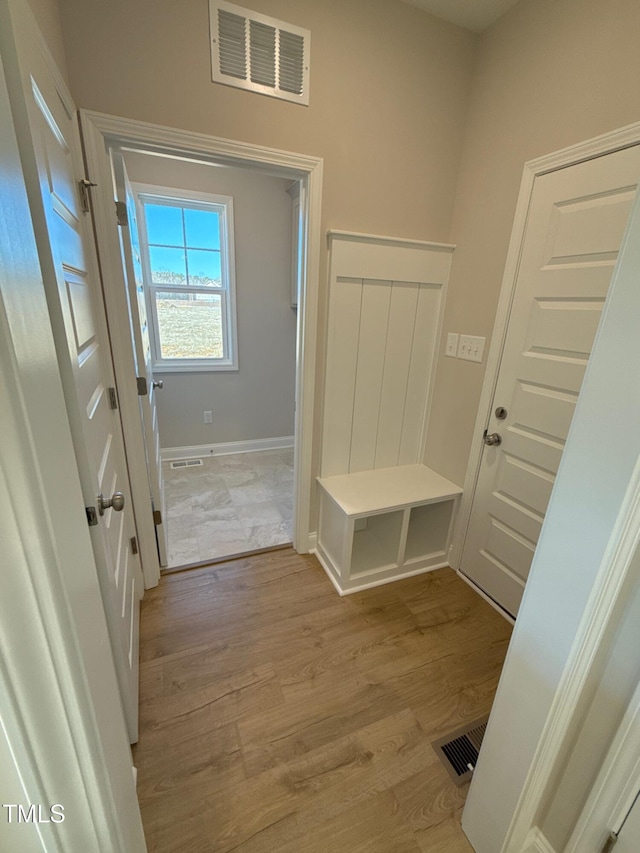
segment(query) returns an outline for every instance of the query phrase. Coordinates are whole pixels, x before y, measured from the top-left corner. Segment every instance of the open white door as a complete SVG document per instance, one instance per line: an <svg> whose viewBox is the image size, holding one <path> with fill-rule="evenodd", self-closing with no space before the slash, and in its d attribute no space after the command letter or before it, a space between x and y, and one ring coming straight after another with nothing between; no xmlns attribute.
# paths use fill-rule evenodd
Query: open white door
<svg viewBox="0 0 640 853"><path fill-rule="evenodd" d="M112 853L144 853L146 849L131 768L131 755L83 499L41 273L4 70L15 93L21 90L13 48L12 27L7 2L0 2L0 161L2 209L0 236L0 536L3 568L0 572L0 622L2 638L0 677L0 789L4 804L41 804L45 821L17 822L16 808L0 810L0 850L27 853L74 851L108 851ZM55 803L66 805L64 823L50 823L49 806Z"/></svg>
<svg viewBox="0 0 640 853"><path fill-rule="evenodd" d="M163 481L160 441L155 393L163 388L162 381L154 381L152 358L141 258L136 204L121 151L113 150L112 156L117 202L121 207L117 222L120 226L122 255L127 287L130 326L136 364L136 373L139 385L139 400L145 440L147 470L156 527L156 532L160 566L168 564Z"/></svg>
<svg viewBox="0 0 640 853"><path fill-rule="evenodd" d="M517 614L578 397L600 316L640 176L640 146L635 146L536 177L531 197L508 327L485 442L460 569L469 578L512 616Z"/></svg>
<svg viewBox="0 0 640 853"><path fill-rule="evenodd" d="M83 210L86 191L75 107L62 80L41 47L40 36L28 10L17 0L10 1L22 88L21 93L13 92L13 109L23 116L19 138L36 238L45 285L85 503L125 716L131 741L137 740L138 716L138 673L139 601L142 594L142 578L135 537L135 528L109 343L88 205ZM64 499L64 483L60 483L60 499Z"/></svg>

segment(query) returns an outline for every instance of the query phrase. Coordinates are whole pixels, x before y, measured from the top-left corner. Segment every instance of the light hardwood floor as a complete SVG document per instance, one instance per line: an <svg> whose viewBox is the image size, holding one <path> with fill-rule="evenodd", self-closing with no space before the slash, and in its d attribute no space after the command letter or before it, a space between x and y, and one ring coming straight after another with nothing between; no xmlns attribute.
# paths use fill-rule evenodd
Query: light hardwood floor
<svg viewBox="0 0 640 853"><path fill-rule="evenodd" d="M149 851L155 853L466 853L471 850L458 824L467 788L456 789L433 751L430 741L489 711L511 632L510 626L448 568L340 599L315 559L288 549L163 577L158 587L145 593L141 616L140 739L134 751L140 800Z"/></svg>

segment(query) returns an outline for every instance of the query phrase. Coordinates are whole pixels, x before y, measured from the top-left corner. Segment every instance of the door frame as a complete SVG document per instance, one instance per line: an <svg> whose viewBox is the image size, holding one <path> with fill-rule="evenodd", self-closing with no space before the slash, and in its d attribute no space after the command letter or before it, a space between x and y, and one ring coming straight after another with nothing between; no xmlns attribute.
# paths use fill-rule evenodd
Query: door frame
<svg viewBox="0 0 640 853"><path fill-rule="evenodd" d="M509 621L513 623L513 619L492 599L469 578L461 572L461 559L469 526L484 446L480 439L491 417L491 409L507 334L510 314L514 297L532 193L536 178L548 173L640 144L640 121L616 130L527 162L524 166L494 325L487 357L487 362L473 435L473 439L459 508L455 525L449 563L459 576Z"/></svg>
<svg viewBox="0 0 640 853"><path fill-rule="evenodd" d="M306 258L301 279L297 323L297 342L295 436L295 502L293 546L299 553L308 553L311 545L312 466L320 254L321 242L322 159L315 157L143 122L81 109L80 115L89 179L98 183L92 198L99 254L105 281L118 281L123 275L111 188L110 161L104 154L113 146L176 156L184 156L244 168L260 169L287 178L302 180L306 190L305 235ZM143 434L137 396L132 389L133 350L124 320L121 287L105 288L106 308L116 349L114 356L123 419L133 498L137 520L141 518L140 543L143 571L147 588L158 584L160 570L154 534L150 535L151 516L140 503L147 479L144 456L139 452Z"/></svg>
<svg viewBox="0 0 640 853"><path fill-rule="evenodd" d="M619 833L622 825L633 804L640 786L640 683L635 691L609 749L597 779L590 793L580 817L566 847L566 853L579 853L584 850L601 850L610 830Z"/></svg>

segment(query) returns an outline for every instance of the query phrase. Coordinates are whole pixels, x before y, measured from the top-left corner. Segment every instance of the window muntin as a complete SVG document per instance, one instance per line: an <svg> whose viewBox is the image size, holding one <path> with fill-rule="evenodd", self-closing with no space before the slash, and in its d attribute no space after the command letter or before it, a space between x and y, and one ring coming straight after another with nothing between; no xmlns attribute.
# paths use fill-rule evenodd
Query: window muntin
<svg viewBox="0 0 640 853"><path fill-rule="evenodd" d="M150 317L154 367L160 371L223 370L237 369L232 199L208 194L156 190L151 192L138 188L139 220L141 227L141 242L145 287Z"/></svg>

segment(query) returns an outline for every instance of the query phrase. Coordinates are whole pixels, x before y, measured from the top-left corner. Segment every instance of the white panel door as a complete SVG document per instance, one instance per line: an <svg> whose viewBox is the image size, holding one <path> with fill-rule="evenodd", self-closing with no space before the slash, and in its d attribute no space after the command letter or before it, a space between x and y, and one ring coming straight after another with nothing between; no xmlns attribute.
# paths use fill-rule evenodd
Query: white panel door
<svg viewBox="0 0 640 853"><path fill-rule="evenodd" d="M500 435L502 444L484 447L460 569L512 616L517 612L562 454L606 295L640 175L640 147L634 147L537 177L533 187L514 296L487 433ZM507 411L502 419L495 414L499 406Z"/></svg>
<svg viewBox="0 0 640 853"><path fill-rule="evenodd" d="M147 469L153 510L160 510L161 523L156 523L156 534L160 564L165 567L168 563L166 526L163 522L166 517L165 511L160 438L155 393L163 384L155 382L153 377L152 356L140 248L136 201L130 183L122 154L113 150L112 157L116 187L117 200L126 206L127 216L127 225L121 227L121 243L128 294L129 318L135 356L137 377L146 380L146 394L140 394L139 400L144 432Z"/></svg>
<svg viewBox="0 0 640 853"><path fill-rule="evenodd" d="M131 740L137 741L139 605L143 587L139 558L132 545L135 530L119 415L110 405L109 388L115 385L89 214L82 211L79 181L84 177L75 109L66 91L58 81L34 41L25 36L18 42L31 145L39 180L40 197L31 197L37 241L47 287L47 294L85 501L87 505L98 508L100 493L108 502L117 491L124 495L124 510L105 509L90 530L126 720ZM64 482L59 497L64 500Z"/></svg>

